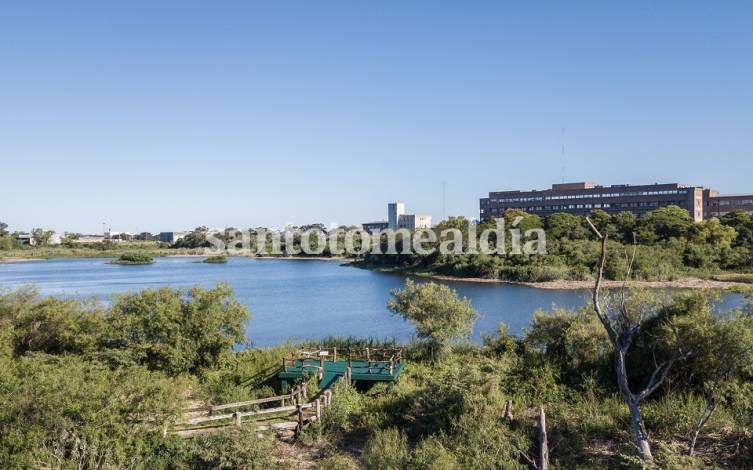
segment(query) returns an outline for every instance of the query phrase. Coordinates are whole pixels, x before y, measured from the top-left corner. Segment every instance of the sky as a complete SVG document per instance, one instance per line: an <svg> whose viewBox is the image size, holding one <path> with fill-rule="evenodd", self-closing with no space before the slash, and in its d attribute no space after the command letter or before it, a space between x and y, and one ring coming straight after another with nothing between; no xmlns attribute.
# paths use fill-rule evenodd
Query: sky
<svg viewBox="0 0 753 470"><path fill-rule="evenodd" d="M38 227L82 233L102 232L102 226L129 232L182 230L199 226L282 227L287 223L351 224L385 219L387 202L404 201L409 212L477 217L479 200L490 191L542 189L561 181L593 181L602 184L676 182L719 189L722 193L753 193L753 1L509 2L493 1L81 2L6 2L0 11L0 219L16 231Z"/></svg>

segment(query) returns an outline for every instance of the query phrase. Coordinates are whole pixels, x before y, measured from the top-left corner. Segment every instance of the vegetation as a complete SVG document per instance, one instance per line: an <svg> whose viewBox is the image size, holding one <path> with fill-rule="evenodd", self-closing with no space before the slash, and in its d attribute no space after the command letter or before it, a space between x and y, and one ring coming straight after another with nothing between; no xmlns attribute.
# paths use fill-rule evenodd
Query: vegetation
<svg viewBox="0 0 753 470"><path fill-rule="evenodd" d="M188 400L221 403L276 395L274 378L282 357L299 347L291 344L261 349L243 348L248 311L234 300L229 287L148 290L116 297L108 306L86 301L39 297L32 288L0 295L0 451L0 468L294 468L301 457L317 468L515 468L529 468L538 448L537 409L546 407L552 468L643 468L632 443L629 410L615 385L618 376L609 336L590 305L576 311L537 312L524 337L511 337L503 324L479 346L461 341L472 309L453 292L428 284L409 283L394 295L392 305L428 333L406 349L407 366L401 379L391 390L381 384L368 389L336 385L332 403L319 423L306 429L298 443L283 454L274 438L245 427L190 440L161 436L164 425L179 418ZM679 338L682 352L654 392L641 401L642 418L658 468L749 468L753 461L753 314L747 310L714 314L715 294L695 291L660 297L632 290L628 298L638 328L626 357L628 386L636 390L650 382L656 366L675 354ZM318 341L323 346L388 346L376 339L330 338ZM442 344L442 355L427 355L427 341ZM435 319L423 315L429 311L444 312Z"/></svg>
<svg viewBox="0 0 753 470"><path fill-rule="evenodd" d="M694 223L687 211L676 206L669 206L650 212L638 220L632 213L626 212L611 215L602 210L593 210L589 216L599 230L608 236L608 255L604 271L605 279L621 280L626 270L625 252L635 244L638 248L632 275L639 280L655 281L672 280L692 276L708 277L725 272L749 272L753 267L753 218L744 212L728 214L720 218L711 218L699 223ZM544 218L510 209L504 215L506 227L510 227L517 216L523 219L517 226L522 232L534 228L543 228L547 236L547 256L510 254L511 236L505 237L507 255L465 254L442 254L437 250L429 255L407 254L381 255L377 254L367 255L358 261L361 266L416 273L531 282L559 280L593 280L601 246L592 236L585 218L561 212ZM439 241L434 244L426 243L425 248L439 248L442 230L457 229L462 233L466 252L470 221L464 218L452 217L433 228ZM476 231L477 241L483 229L495 227L494 220L480 223ZM496 248L496 235L491 235L490 246ZM396 251L401 252L400 239Z"/></svg>
<svg viewBox="0 0 753 470"><path fill-rule="evenodd" d="M215 256L211 256L207 258L202 261L203 263L216 264L223 264L227 263L227 257L222 255L219 255Z"/></svg>
<svg viewBox="0 0 753 470"><path fill-rule="evenodd" d="M459 299L455 291L444 285L434 283L416 284L408 278L403 289L394 290L388 304L389 309L414 324L419 339L425 343L431 357L444 354L453 341L467 338L471 330L472 324L478 315L467 298Z"/></svg>
<svg viewBox="0 0 753 470"><path fill-rule="evenodd" d="M155 262L153 257L143 253L127 253L122 255L118 258L112 261L111 260L111 264L132 265L141 265L152 264Z"/></svg>

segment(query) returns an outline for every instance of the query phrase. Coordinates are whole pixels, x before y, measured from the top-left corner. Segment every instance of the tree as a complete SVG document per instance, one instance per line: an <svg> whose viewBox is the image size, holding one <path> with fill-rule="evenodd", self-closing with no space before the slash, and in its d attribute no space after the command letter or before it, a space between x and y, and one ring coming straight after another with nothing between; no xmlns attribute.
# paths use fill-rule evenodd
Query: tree
<svg viewBox="0 0 753 470"><path fill-rule="evenodd" d="M190 289L187 297L181 289L162 288L157 290L146 290L118 297L110 310L107 320L109 324L109 337L108 346L115 349L122 349L132 353L138 361L152 370L160 370L175 375L187 372L195 372L202 368L215 367L224 352L231 351L233 346L245 342L245 323L251 318L248 310L233 298L231 288L226 284L221 284L211 289L196 287Z"/></svg>
<svg viewBox="0 0 753 470"><path fill-rule="evenodd" d="M0 222L0 237L4 237L8 235L8 231L6 230L8 226L9 225L3 222Z"/></svg>
<svg viewBox="0 0 753 470"><path fill-rule="evenodd" d="M675 205L671 205L649 212L639 220L637 233L638 233L638 242L650 244L672 238L685 238L690 232L694 225L694 222L687 210Z"/></svg>
<svg viewBox="0 0 753 470"><path fill-rule="evenodd" d="M36 246L46 246L49 242L51 238L55 231L46 230L39 228L34 228L31 232L32 238Z"/></svg>
<svg viewBox="0 0 753 470"><path fill-rule="evenodd" d="M554 213L546 219L546 225L547 235L555 239L583 240L588 238L588 231L583 225L581 217L567 213Z"/></svg>
<svg viewBox="0 0 753 470"><path fill-rule="evenodd" d="M696 393L704 398L706 405L697 417L689 435L688 454L693 456L701 432L719 406L751 403L753 395L753 315L734 311L723 316L713 311L713 296L703 292L690 292L677 295L669 308L673 310L674 326L679 330L684 341L685 358L673 368L671 376L673 386ZM674 333L666 327L651 332L665 350L672 349ZM656 351L648 351L638 360L649 361Z"/></svg>
<svg viewBox="0 0 753 470"><path fill-rule="evenodd" d="M396 289L392 291L393 298L388 301L388 308L393 312L400 315L415 325L418 337L428 343L432 356L443 353L452 342L469 335L473 322L477 318L478 314L467 298L459 298L456 291L444 285L431 282L427 283L416 284L408 278L403 289Z"/></svg>
<svg viewBox="0 0 753 470"><path fill-rule="evenodd" d="M592 293L592 303L594 311L607 334L612 347L615 373L617 377L617 385L621 396L628 406L634 443L638 450L639 455L645 462L653 462L653 456L639 404L663 384L675 361L680 357L676 329L674 331L676 340L674 349L670 357L654 366L646 383L640 392L634 394L629 383L628 362L628 354L644 322L656 309L651 304L643 305L628 303L625 284L617 298L609 299L602 299L601 288L607 255L607 235L600 233L588 218L586 219L592 230L601 241L601 248L595 284ZM630 276L633 262L631 259L626 276L626 281ZM634 249L632 259L636 258Z"/></svg>

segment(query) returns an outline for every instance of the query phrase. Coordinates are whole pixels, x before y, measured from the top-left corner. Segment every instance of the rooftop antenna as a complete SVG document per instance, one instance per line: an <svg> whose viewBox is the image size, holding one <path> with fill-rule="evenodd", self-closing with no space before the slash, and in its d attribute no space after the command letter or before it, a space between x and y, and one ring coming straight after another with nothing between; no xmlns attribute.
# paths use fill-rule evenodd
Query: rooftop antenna
<svg viewBox="0 0 753 470"><path fill-rule="evenodd" d="M561 182L565 184L565 127L563 123L561 126Z"/></svg>
<svg viewBox="0 0 753 470"><path fill-rule="evenodd" d="M446 217L446 188L447 182L443 180L442 183L442 219L443 221Z"/></svg>

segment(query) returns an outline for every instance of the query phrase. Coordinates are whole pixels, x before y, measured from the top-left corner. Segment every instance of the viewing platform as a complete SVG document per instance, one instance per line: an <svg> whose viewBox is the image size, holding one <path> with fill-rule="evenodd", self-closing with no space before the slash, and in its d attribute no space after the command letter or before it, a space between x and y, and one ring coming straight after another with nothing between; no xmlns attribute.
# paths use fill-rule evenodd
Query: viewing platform
<svg viewBox="0 0 753 470"><path fill-rule="evenodd" d="M298 356L283 358L282 369L278 374L283 393L289 389L292 383L312 377L316 377L320 389L328 389L341 380L353 385L358 382L387 382L391 384L396 382L403 370L403 352L401 348L375 349L370 348L356 349L348 348L344 349L332 348L309 351L301 351Z"/></svg>

